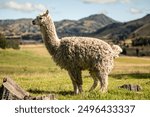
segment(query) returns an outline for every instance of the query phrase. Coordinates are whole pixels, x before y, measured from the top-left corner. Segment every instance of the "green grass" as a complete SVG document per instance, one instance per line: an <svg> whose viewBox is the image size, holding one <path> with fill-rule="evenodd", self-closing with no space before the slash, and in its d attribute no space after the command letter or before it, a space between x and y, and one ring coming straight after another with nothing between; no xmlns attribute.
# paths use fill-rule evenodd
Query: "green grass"
<svg viewBox="0 0 150 117"><path fill-rule="evenodd" d="M20 86L34 96L41 95L46 95L50 93L56 94L57 99L79 99L84 100L82 99L98 100L109 99L113 100L120 99L136 99L141 100L150 99L150 92L149 88L150 84L150 58L146 57L141 58L133 57L121 57L115 60L115 67L109 77L109 83L108 92L104 94L100 93L99 91L99 87L97 87L95 91L91 92L88 92L91 86L93 81L89 75L88 71L84 71L82 75L83 77L84 84L83 85L84 92L82 94L76 95L72 95L73 88L72 87L71 81L66 71L61 69L57 66L55 64L43 46L26 46L21 48L21 50L14 50L10 49L6 50L1 50L0 48L0 86L2 83L2 79L6 76L8 76L15 80ZM122 89L118 89L118 86L125 84L129 84L128 83L141 85L143 89L142 91L138 92L126 91L128 90Z"/></svg>

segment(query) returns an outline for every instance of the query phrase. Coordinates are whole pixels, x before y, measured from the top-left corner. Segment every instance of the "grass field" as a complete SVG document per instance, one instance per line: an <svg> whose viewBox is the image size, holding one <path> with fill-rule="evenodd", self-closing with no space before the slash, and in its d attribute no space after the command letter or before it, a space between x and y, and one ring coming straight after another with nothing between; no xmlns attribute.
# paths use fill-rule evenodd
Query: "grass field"
<svg viewBox="0 0 150 117"><path fill-rule="evenodd" d="M92 84L92 79L87 71L84 71L82 75L83 77L84 84L83 85L84 92L82 94L74 96L72 93L73 90L71 82L67 73L65 70L61 70L58 66L57 67L49 55L47 51L43 45L29 45L27 46L23 46L22 45L21 50L14 50L10 49L6 50L1 50L0 48L0 85L2 84L2 80L5 76L9 76L13 79L24 89L34 96L41 95L46 95L50 93L56 94L57 99L82 99L98 100L109 99L115 99L113 100L120 99L137 99L141 100L150 99L150 58L146 57L139 58L135 57L123 57L123 56L115 60L115 67L109 77L109 89L107 93L103 94L99 93L99 86L95 91L91 92L88 92L88 91ZM128 83L141 85L143 88L143 90L139 92L135 92L124 90L126 89L118 89L118 86Z"/></svg>

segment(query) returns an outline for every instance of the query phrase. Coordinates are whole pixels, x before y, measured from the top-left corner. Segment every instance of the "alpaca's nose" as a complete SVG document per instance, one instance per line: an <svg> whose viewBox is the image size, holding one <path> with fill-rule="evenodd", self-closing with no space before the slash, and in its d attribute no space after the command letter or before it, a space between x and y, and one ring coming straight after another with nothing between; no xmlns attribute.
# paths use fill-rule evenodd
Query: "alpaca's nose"
<svg viewBox="0 0 150 117"><path fill-rule="evenodd" d="M33 26L34 25L36 24L34 19L32 22Z"/></svg>

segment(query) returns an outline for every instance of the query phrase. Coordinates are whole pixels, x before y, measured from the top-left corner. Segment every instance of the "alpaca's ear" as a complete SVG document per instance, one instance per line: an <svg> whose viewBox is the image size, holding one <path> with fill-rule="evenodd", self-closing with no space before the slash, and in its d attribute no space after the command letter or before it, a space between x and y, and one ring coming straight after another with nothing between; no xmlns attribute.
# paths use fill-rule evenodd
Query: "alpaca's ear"
<svg viewBox="0 0 150 117"><path fill-rule="evenodd" d="M49 11L47 10L40 16L48 16Z"/></svg>
<svg viewBox="0 0 150 117"><path fill-rule="evenodd" d="M49 11L47 9L45 15L48 15Z"/></svg>

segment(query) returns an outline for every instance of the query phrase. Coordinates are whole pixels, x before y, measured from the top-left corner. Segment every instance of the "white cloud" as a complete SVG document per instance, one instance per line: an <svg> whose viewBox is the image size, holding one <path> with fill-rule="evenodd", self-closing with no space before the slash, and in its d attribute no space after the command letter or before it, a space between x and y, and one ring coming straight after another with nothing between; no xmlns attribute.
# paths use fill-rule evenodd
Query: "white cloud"
<svg viewBox="0 0 150 117"><path fill-rule="evenodd" d="M130 0L120 0L120 2L125 3L130 3L132 1Z"/></svg>
<svg viewBox="0 0 150 117"><path fill-rule="evenodd" d="M98 13L107 15L108 13L108 11L106 10L102 10Z"/></svg>
<svg viewBox="0 0 150 117"><path fill-rule="evenodd" d="M135 14L139 14L143 13L143 10L135 8L130 8L130 13Z"/></svg>
<svg viewBox="0 0 150 117"><path fill-rule="evenodd" d="M36 10L41 11L47 10L46 9L46 7L44 5L40 4L33 4L28 2L24 3L19 3L15 1L11 1L13 0L9 1L8 1L0 4L0 8L5 9L10 9L15 10L28 12L33 11L38 11Z"/></svg>
<svg viewBox="0 0 150 117"><path fill-rule="evenodd" d="M102 4L109 3L113 3L117 1L118 0L82 0L83 2L88 3L98 3Z"/></svg>
<svg viewBox="0 0 150 117"><path fill-rule="evenodd" d="M124 3L128 3L132 0L81 0L85 3L95 3L104 4L115 3L119 2Z"/></svg>

